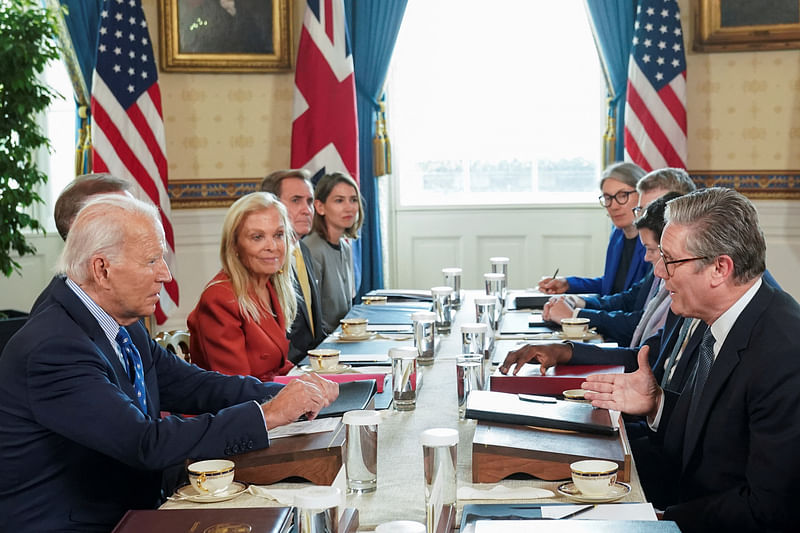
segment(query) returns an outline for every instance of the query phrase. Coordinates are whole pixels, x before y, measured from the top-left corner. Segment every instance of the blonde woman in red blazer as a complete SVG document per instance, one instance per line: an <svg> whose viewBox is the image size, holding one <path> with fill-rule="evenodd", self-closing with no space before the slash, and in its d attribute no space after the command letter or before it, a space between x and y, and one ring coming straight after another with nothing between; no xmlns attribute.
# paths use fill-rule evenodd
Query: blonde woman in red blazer
<svg viewBox="0 0 800 533"><path fill-rule="evenodd" d="M291 226L284 206L271 193L257 192L242 197L232 205L226 216L223 226L220 256L223 267L205 288L197 305L188 318L192 362L203 368L227 374L250 375L269 382L277 375L285 375L294 366L287 360L288 346L287 334L296 314L296 297L292 283L289 259Z"/></svg>

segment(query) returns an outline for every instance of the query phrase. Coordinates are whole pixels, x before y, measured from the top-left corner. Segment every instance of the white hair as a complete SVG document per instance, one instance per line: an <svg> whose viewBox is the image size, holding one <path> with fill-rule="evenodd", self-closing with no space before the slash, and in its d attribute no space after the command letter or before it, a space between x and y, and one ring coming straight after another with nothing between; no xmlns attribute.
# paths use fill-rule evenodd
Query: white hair
<svg viewBox="0 0 800 533"><path fill-rule="evenodd" d="M136 217L150 219L163 242L164 234L158 209L153 205L126 195L106 194L92 197L79 211L71 227L57 265L58 272L64 274L77 283L86 282L91 276L91 257L100 254L115 259L121 257L127 229Z"/></svg>

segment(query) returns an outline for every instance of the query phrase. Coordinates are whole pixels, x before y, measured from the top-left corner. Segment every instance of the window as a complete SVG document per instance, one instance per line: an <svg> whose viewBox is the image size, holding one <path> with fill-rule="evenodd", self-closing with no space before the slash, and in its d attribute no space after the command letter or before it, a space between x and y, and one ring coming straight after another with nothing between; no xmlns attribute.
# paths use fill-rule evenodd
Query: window
<svg viewBox="0 0 800 533"><path fill-rule="evenodd" d="M48 175L48 181L40 195L45 203L37 207L37 217L49 234L56 231L53 216L53 210L56 199L67 184L75 178L75 171L76 113L72 84L63 61L50 62L43 73L47 85L59 95L53 99L44 116L42 130L51 142L51 151L42 150L38 163L40 169Z"/></svg>
<svg viewBox="0 0 800 533"><path fill-rule="evenodd" d="M393 173L397 177L400 205L519 203L566 201L596 201L605 117L606 89L598 57L582 0L562 0L555 2L516 0L489 3L477 0L425 0L408 4L396 46L387 87L388 110L393 152Z"/></svg>

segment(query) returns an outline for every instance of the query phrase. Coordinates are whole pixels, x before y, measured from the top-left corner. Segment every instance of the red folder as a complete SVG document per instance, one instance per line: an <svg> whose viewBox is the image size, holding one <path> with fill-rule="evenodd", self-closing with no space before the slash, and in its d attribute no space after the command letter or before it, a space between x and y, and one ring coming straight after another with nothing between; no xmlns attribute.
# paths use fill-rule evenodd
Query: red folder
<svg viewBox="0 0 800 533"><path fill-rule="evenodd" d="M526 364L517 376L494 374L490 379L490 390L498 392L535 394L546 395L560 395L564 390L579 389L588 375L602 373L624 373L624 366L618 365L562 365L549 369L546 375L541 375L538 365Z"/></svg>

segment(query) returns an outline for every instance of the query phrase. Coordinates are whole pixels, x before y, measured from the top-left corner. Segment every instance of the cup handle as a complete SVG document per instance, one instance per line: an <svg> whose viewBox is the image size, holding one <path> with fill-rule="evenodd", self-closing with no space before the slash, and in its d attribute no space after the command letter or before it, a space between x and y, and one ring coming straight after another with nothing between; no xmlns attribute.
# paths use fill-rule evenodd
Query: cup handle
<svg viewBox="0 0 800 533"><path fill-rule="evenodd" d="M205 492L209 492L209 489L208 489L203 485L206 480L206 476L204 472L198 476L197 482L198 488Z"/></svg>
<svg viewBox="0 0 800 533"><path fill-rule="evenodd" d="M613 473L615 474L609 479L609 487L614 487L617 481L617 473Z"/></svg>

